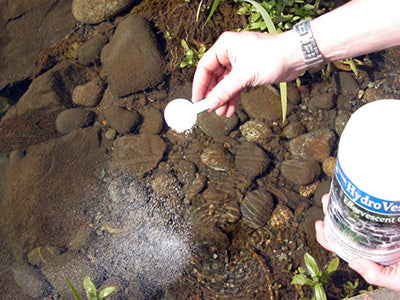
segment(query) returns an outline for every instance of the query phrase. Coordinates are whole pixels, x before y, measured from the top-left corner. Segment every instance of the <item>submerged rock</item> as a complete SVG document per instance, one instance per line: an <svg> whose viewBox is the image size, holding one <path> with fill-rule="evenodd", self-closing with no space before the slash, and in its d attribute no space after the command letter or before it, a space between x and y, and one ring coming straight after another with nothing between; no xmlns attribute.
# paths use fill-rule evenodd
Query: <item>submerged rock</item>
<svg viewBox="0 0 400 300"><path fill-rule="evenodd" d="M126 134L135 130L138 125L140 121L140 115L135 111L129 111L115 105L108 105L104 107L104 115L106 120L111 127L121 134Z"/></svg>
<svg viewBox="0 0 400 300"><path fill-rule="evenodd" d="M263 189L259 187L257 190L249 191L245 196L241 204L241 212L243 219L243 223L253 229L256 229L265 225L269 219L271 215L274 208L274 202L271 194Z"/></svg>
<svg viewBox="0 0 400 300"><path fill-rule="evenodd" d="M95 114L92 112L84 110L86 109L76 108L65 110L58 115L56 121L56 125L57 131L61 134L66 134L76 129L87 127L92 125L95 119Z"/></svg>
<svg viewBox="0 0 400 300"><path fill-rule="evenodd" d="M150 88L153 88L163 80L165 65L165 59L160 50L154 33L153 33L149 23L142 17L135 15L131 15L119 24L112 39L103 49L101 55L101 60L104 70L107 75L107 80L112 93L115 97L121 97Z"/></svg>
<svg viewBox="0 0 400 300"><path fill-rule="evenodd" d="M267 154L263 149L259 147L255 144L250 142L245 142L238 147L235 158L235 164L239 172L244 175L247 179L252 180L256 177L262 174L268 167L270 163L270 159Z"/></svg>
<svg viewBox="0 0 400 300"><path fill-rule="evenodd" d="M83 23L95 24L103 21L116 15L127 8L136 1L132 0L74 0L72 3L72 12L75 18L79 21Z"/></svg>
<svg viewBox="0 0 400 300"><path fill-rule="evenodd" d="M321 172L321 168L318 162L313 160L298 160L294 159L285 161L280 164L279 168L283 176L287 179L296 184L301 186L309 184L313 182L320 176Z"/></svg>
<svg viewBox="0 0 400 300"><path fill-rule="evenodd" d="M320 161L326 159L331 155L333 147L336 141L336 137L335 133L331 130L327 128L322 128L299 136L289 141L289 149L291 153L295 158L308 159L312 159Z"/></svg>
<svg viewBox="0 0 400 300"><path fill-rule="evenodd" d="M214 113L201 112L198 116L197 120L197 124L201 131L207 135L207 136L212 137L218 140L222 139L226 136L237 126L238 122L238 118L235 114L231 118L227 118L224 116L219 116Z"/></svg>
<svg viewBox="0 0 400 300"><path fill-rule="evenodd" d="M234 168L233 157L226 149L220 146L216 145L212 145L204 149L200 157L202 162L209 167L217 171L228 172Z"/></svg>
<svg viewBox="0 0 400 300"><path fill-rule="evenodd" d="M243 106L245 111L249 117L260 120L271 121L278 120L282 115L281 101L280 97L278 93L275 89L270 86L263 86L253 89L248 92L242 93L241 98L241 102Z"/></svg>
<svg viewBox="0 0 400 300"><path fill-rule="evenodd" d="M114 149L112 153L112 158L110 164L110 173L117 175L126 173L140 178L150 171L154 169L161 160L166 149L166 144L159 136L153 135L136 135L132 136L125 136L117 138L114 142Z"/></svg>

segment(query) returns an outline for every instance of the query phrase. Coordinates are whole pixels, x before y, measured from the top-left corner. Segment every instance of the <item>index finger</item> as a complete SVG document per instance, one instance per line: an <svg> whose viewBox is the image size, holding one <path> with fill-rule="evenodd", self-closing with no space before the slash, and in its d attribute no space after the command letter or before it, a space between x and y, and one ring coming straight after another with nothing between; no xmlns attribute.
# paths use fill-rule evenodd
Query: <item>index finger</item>
<svg viewBox="0 0 400 300"><path fill-rule="evenodd" d="M218 56L215 51L216 51L216 47L212 46L204 55L200 60L198 64L193 78L192 89L192 101L195 102L203 98L205 98L208 93L217 83L219 77L223 74L225 70L225 66L220 62Z"/></svg>

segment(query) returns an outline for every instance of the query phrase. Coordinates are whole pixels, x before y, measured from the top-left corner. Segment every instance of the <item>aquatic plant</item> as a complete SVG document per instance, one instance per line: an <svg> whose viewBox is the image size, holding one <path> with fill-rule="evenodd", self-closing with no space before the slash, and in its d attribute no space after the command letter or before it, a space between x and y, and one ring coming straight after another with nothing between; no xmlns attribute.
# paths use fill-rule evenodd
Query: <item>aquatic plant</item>
<svg viewBox="0 0 400 300"><path fill-rule="evenodd" d="M183 68L188 66L193 67L197 66L197 64L200 59L204 54L206 50L205 45L201 43L199 46L198 50L194 49L195 48L190 48L185 40L181 40L181 44L185 51L186 55L182 62L180 63L180 67Z"/></svg>
<svg viewBox="0 0 400 300"><path fill-rule="evenodd" d="M324 287L329 279L334 273L337 269L339 264L339 258L337 257L331 260L324 274L319 269L317 264L314 258L310 254L306 253L304 255L304 260L307 270L307 271L300 267L296 271L291 283L296 285L296 284L301 286L306 285L310 285L314 290L314 297L311 299L322 300L326 300L327 298L326 293Z"/></svg>
<svg viewBox="0 0 400 300"><path fill-rule="evenodd" d="M88 300L92 300L109 299L109 296L114 292L116 288L112 286L111 287L107 287L100 291L99 295L95 286L88 276L86 276L83 281L83 286L86 292L87 298ZM72 292L76 300L82 300L81 296L79 294L76 289L68 279L67 277L64 277Z"/></svg>
<svg viewBox="0 0 400 300"><path fill-rule="evenodd" d="M359 281L357 278L354 282L348 281L347 282L343 284L344 293L343 297L344 299L353 297L354 296L358 293L356 293L357 288L359 285Z"/></svg>

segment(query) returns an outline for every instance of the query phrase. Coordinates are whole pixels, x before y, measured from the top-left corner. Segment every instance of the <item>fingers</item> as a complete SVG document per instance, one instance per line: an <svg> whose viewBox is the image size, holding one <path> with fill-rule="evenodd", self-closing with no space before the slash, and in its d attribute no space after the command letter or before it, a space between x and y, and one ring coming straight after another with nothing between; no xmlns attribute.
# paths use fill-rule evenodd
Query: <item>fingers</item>
<svg viewBox="0 0 400 300"><path fill-rule="evenodd" d="M329 245L324 232L324 222L322 221L316 221L315 226L316 234L316 238L319 244L322 246L327 250L333 252Z"/></svg>
<svg viewBox="0 0 400 300"><path fill-rule="evenodd" d="M369 260L361 258L357 258L350 261L349 264L350 268L351 268L358 273L370 284L376 285L384 287L398 291L400 291L400 263L393 266L386 267L375 263Z"/></svg>
<svg viewBox="0 0 400 300"><path fill-rule="evenodd" d="M327 212L328 205L329 201L329 194L325 194L323 195L321 200L324 214L328 213Z"/></svg>

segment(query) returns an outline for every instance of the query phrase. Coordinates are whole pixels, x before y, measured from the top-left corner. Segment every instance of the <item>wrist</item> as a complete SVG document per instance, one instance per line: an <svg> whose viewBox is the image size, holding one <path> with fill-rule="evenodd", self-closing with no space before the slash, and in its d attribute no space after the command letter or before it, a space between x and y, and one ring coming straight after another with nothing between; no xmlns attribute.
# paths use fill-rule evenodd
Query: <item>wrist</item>
<svg viewBox="0 0 400 300"><path fill-rule="evenodd" d="M283 81L289 81L295 79L308 69L308 67L305 61L303 53L299 40L298 34L293 29L280 34L280 38L282 39L283 43L283 49L287 50L284 57L286 69L285 73L288 78Z"/></svg>
<svg viewBox="0 0 400 300"><path fill-rule="evenodd" d="M298 36L300 45L303 55L305 64L306 64L308 69L312 69L324 64L324 58L318 47L317 43L314 37L313 32L310 25L310 21L308 18L307 20L303 20L294 25L294 29Z"/></svg>

